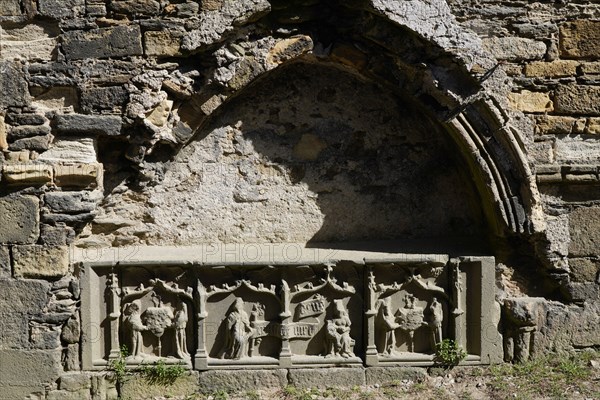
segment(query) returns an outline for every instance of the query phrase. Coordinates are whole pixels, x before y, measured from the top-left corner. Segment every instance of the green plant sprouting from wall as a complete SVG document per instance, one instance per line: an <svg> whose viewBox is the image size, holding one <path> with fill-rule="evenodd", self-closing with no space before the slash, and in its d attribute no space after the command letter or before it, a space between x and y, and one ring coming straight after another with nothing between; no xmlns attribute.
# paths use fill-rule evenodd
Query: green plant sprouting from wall
<svg viewBox="0 0 600 400"><path fill-rule="evenodd" d="M435 348L436 354L435 361L439 364L446 367L452 367L458 365L467 355L466 351L461 347L458 343L451 339L443 339L441 342L437 343Z"/></svg>

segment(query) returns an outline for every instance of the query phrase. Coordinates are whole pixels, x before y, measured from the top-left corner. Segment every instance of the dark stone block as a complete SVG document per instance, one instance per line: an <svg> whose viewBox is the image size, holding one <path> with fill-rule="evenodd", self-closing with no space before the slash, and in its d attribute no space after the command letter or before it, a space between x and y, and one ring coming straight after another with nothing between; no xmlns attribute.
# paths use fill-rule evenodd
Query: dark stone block
<svg viewBox="0 0 600 400"><path fill-rule="evenodd" d="M97 29L85 32L79 31L74 31L63 34L62 48L68 60L75 60L89 58L96 58L119 57L139 55L143 54L141 39L141 32L139 26L135 25L133 26L119 26L112 28Z"/></svg>

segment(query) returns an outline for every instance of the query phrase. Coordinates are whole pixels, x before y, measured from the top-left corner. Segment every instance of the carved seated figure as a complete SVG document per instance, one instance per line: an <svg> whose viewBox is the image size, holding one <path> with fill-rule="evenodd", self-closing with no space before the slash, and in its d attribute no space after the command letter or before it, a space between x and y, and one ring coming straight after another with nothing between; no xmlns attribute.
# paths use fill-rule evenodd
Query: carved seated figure
<svg viewBox="0 0 600 400"><path fill-rule="evenodd" d="M345 358L354 357L353 349L355 342L350 336L351 322L342 300L334 300L334 318L327 321L326 330L327 353L326 357L340 356Z"/></svg>
<svg viewBox="0 0 600 400"><path fill-rule="evenodd" d="M237 298L233 306L232 310L227 317L225 321L225 343L221 354L221 358L238 359L249 355L249 341L253 334L254 330L251 326L250 319L247 312L244 309L244 302L241 298Z"/></svg>

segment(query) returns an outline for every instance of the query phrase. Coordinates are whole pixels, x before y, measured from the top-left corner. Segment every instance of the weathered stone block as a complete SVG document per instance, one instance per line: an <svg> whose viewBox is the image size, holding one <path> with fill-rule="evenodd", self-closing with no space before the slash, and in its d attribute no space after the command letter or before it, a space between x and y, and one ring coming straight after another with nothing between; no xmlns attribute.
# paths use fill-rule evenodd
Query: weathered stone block
<svg viewBox="0 0 600 400"><path fill-rule="evenodd" d="M91 379L89 375L84 373L72 373L70 374L64 374L60 377L59 388L63 390L74 392L83 389L91 389Z"/></svg>
<svg viewBox="0 0 600 400"><path fill-rule="evenodd" d="M7 164L3 166L3 177L9 184L28 185L42 185L52 181L53 173L52 166L44 164L24 163L17 164Z"/></svg>
<svg viewBox="0 0 600 400"><path fill-rule="evenodd" d="M0 246L0 278L9 278L12 276L12 272L10 255L9 246Z"/></svg>
<svg viewBox="0 0 600 400"><path fill-rule="evenodd" d="M424 368L410 367L393 367L389 366L387 367L370 367L365 369L366 379L366 384L371 385L387 383L394 381L401 381L406 380L417 381L421 381L427 378L427 373Z"/></svg>
<svg viewBox="0 0 600 400"><path fill-rule="evenodd" d="M38 0L38 12L43 16L56 19L67 18L71 18L83 14L85 9L85 0Z"/></svg>
<svg viewBox="0 0 600 400"><path fill-rule="evenodd" d="M551 62L545 62L539 61L530 63L525 66L525 75L529 77L560 77L575 76L577 71L578 62L571 60L559 60Z"/></svg>
<svg viewBox="0 0 600 400"><path fill-rule="evenodd" d="M69 248L66 246L52 247L37 245L21 245L13 247L14 273L15 277L36 278L53 278L63 276L67 274L69 265Z"/></svg>
<svg viewBox="0 0 600 400"><path fill-rule="evenodd" d="M41 155L38 159L40 161L54 163L96 163L96 140L92 138L70 138L68 139L60 139L55 141L52 148Z"/></svg>
<svg viewBox="0 0 600 400"><path fill-rule="evenodd" d="M569 260L569 265L571 272L571 280L574 282L593 282L597 280L598 276L598 271L600 271L600 265L597 261L585 258L574 258Z"/></svg>
<svg viewBox="0 0 600 400"><path fill-rule="evenodd" d="M62 47L68 60L75 60L89 58L101 58L130 56L143 54L141 39L141 32L138 25L132 26L119 26L112 28L106 28L93 30L84 32L80 31L73 31L63 34L63 40Z"/></svg>
<svg viewBox="0 0 600 400"><path fill-rule="evenodd" d="M600 115L600 103L598 100L600 97L600 86L576 85L562 85L557 88L555 94L555 108L557 112L577 114Z"/></svg>
<svg viewBox="0 0 600 400"><path fill-rule="evenodd" d="M523 112L547 112L553 110L553 103L548 93L542 92L532 92L524 89L523 91L509 94L509 102L512 107Z"/></svg>
<svg viewBox="0 0 600 400"><path fill-rule="evenodd" d="M179 56L182 54L180 50L181 42L184 32L176 30L165 30L163 31L148 31L144 33L144 43L146 55L152 56L163 57Z"/></svg>
<svg viewBox="0 0 600 400"><path fill-rule="evenodd" d="M138 15L153 16L158 14L161 10L161 6L159 2L155 0L113 0L109 3L111 9L116 12L134 15Z"/></svg>
<svg viewBox="0 0 600 400"><path fill-rule="evenodd" d="M44 199L45 205L49 207L53 212L64 213L71 213L88 212L93 211L96 207L96 205L102 198L99 192L80 191L70 192L52 192L44 195Z"/></svg>
<svg viewBox="0 0 600 400"><path fill-rule="evenodd" d="M17 16L21 15L20 4L19 0L3 0L0 4L0 16Z"/></svg>
<svg viewBox="0 0 600 400"><path fill-rule="evenodd" d="M29 101L29 94L27 82L26 82L24 73L20 64L7 61L0 61L0 71L2 71L2 79L0 79L0 108L5 108L11 106L26 106Z"/></svg>
<svg viewBox="0 0 600 400"><path fill-rule="evenodd" d="M584 74L600 74L600 62L583 62L585 63L581 63L581 72Z"/></svg>
<svg viewBox="0 0 600 400"><path fill-rule="evenodd" d="M574 210L569 216L569 228L571 240L569 247L570 256L592 256L596 255L600 246L600 208L596 207L587 207Z"/></svg>
<svg viewBox="0 0 600 400"><path fill-rule="evenodd" d="M62 187L76 187L85 188L91 186L98 186L102 176L102 164L95 163L91 164L83 164L61 165L54 166L55 185Z"/></svg>
<svg viewBox="0 0 600 400"><path fill-rule="evenodd" d="M600 21L579 20L565 23L560 26L559 33L560 53L561 57L572 58L600 58Z"/></svg>
<svg viewBox="0 0 600 400"><path fill-rule="evenodd" d="M46 135L50 133L50 127L46 125L24 125L22 126L18 126L14 127L9 131L8 135L8 139L12 141L15 140L40 135Z"/></svg>
<svg viewBox="0 0 600 400"><path fill-rule="evenodd" d="M125 381L121 388L121 397L133 400L141 400L165 396L166 397L180 397L184 398L192 395L198 391L198 372L191 372L176 379L172 384L166 385L149 382L146 378L140 376L136 376Z"/></svg>
<svg viewBox="0 0 600 400"><path fill-rule="evenodd" d="M561 288L564 295L569 301L583 302L584 301L597 301L600 297L600 285L594 282L586 282L580 283L574 282L570 282Z"/></svg>
<svg viewBox="0 0 600 400"><path fill-rule="evenodd" d="M331 387L347 387L362 386L366 384L365 373L365 369L357 367L355 368L341 368L307 369L291 369L288 375L289 383L294 386L304 388L321 387L325 383Z"/></svg>
<svg viewBox="0 0 600 400"><path fill-rule="evenodd" d="M5 123L5 119L3 115L0 115L0 151L4 151L8 149L7 132L7 127Z"/></svg>
<svg viewBox="0 0 600 400"><path fill-rule="evenodd" d="M113 136L120 134L122 122L120 117L116 116L100 116L77 114L66 114L62 115L57 115L54 120L55 128L57 132L68 134L93 134Z"/></svg>
<svg viewBox="0 0 600 400"><path fill-rule="evenodd" d="M91 398L90 395L89 390L82 390L75 392L68 391L64 390L52 390L47 394L46 400L86 400Z"/></svg>
<svg viewBox="0 0 600 400"><path fill-rule="evenodd" d="M28 150L32 150L40 153L44 152L50 148L50 143L52 142L53 136L50 134L43 136L35 136L35 137L19 139L10 144L9 145L9 150L15 151Z"/></svg>
<svg viewBox="0 0 600 400"><path fill-rule="evenodd" d="M3 229L0 229L0 243L13 243L22 244L35 243L39 234L39 201L36 197L30 196L10 196L0 199L0 225Z"/></svg>
<svg viewBox="0 0 600 400"><path fill-rule="evenodd" d="M91 112L95 110L109 110L120 109L125 104L128 99L128 92L123 86L113 86L111 87L88 88L81 91L81 106L84 112ZM107 117L98 117L102 119Z"/></svg>
<svg viewBox="0 0 600 400"><path fill-rule="evenodd" d="M585 128L585 133L587 134L591 134L596 135L600 134L600 118L589 118L587 124Z"/></svg>
<svg viewBox="0 0 600 400"><path fill-rule="evenodd" d="M516 61L542 59L546 52L546 46L543 42L525 38L507 37L497 38L488 38L483 40L483 47L487 50L496 58L500 60L507 60Z"/></svg>
<svg viewBox="0 0 600 400"><path fill-rule="evenodd" d="M563 116L558 116L544 115L535 117L537 132L542 135L551 134L576 134L583 133L586 125L586 118L579 118Z"/></svg>
<svg viewBox="0 0 600 400"><path fill-rule="evenodd" d="M201 372L199 380L199 391L205 393L212 393L219 390L236 391L238 392L257 389L270 388L282 388L288 384L287 375L287 371L282 369L275 369L271 370L247 370L225 371L217 371L217 370Z"/></svg>
<svg viewBox="0 0 600 400"><path fill-rule="evenodd" d="M43 389L44 383L53 383L59 376L61 372L60 357L60 350L53 351L43 350L30 351L20 350L0 350L0 393L3 393L4 400L4 387L27 387Z"/></svg>
<svg viewBox="0 0 600 400"><path fill-rule="evenodd" d="M280 64L288 60L310 51L313 49L313 40L308 36L300 35L298 36L294 36L290 38L284 39L276 43L267 56L267 61L273 64Z"/></svg>

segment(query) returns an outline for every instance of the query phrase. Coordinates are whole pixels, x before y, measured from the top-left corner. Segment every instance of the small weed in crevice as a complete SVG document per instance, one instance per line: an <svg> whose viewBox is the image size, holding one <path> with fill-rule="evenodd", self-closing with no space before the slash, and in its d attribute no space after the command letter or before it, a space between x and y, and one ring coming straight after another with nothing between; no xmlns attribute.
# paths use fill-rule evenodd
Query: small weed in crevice
<svg viewBox="0 0 600 400"><path fill-rule="evenodd" d="M181 364L171 365L167 365L163 360L159 360L156 364L143 366L140 372L149 384L168 386L174 384L177 379L187 373L187 369Z"/></svg>
<svg viewBox="0 0 600 400"><path fill-rule="evenodd" d="M443 339L441 342L436 344L435 351L435 362L439 365L443 366L447 368L451 368L459 364L462 360L466 358L467 354L463 348L457 343L451 339Z"/></svg>

